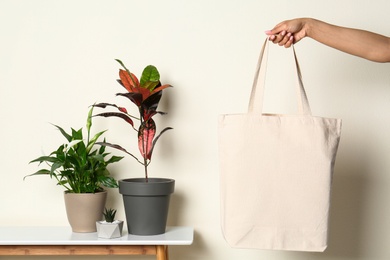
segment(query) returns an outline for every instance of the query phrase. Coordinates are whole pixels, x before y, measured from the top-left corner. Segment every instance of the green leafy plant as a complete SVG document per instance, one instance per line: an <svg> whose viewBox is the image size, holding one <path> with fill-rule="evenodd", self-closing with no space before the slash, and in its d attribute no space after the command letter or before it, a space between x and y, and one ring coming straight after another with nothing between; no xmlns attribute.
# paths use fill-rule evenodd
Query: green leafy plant
<svg viewBox="0 0 390 260"><path fill-rule="evenodd" d="M40 156L29 163L44 163L49 167L41 169L34 173L25 177L40 175L46 175L56 179L58 185L63 186L67 192L76 193L96 193L104 190L104 187L113 188L118 187L117 181L111 176L107 166L112 163L119 161L124 157L112 156L107 160L109 153L105 152L105 146L94 146L97 141L106 131L102 131L90 138L90 133L92 122L93 106L89 111L86 125L87 131L87 139L84 140L82 128L76 131L72 127L69 134L60 127L56 125L55 126L66 139L68 143L62 144L48 156ZM95 149L97 147L100 149Z"/></svg>
<svg viewBox="0 0 390 260"><path fill-rule="evenodd" d="M110 223L114 222L116 213L116 210L110 208L110 209L105 208L104 212L103 213L104 217L106 222Z"/></svg>
<svg viewBox="0 0 390 260"><path fill-rule="evenodd" d="M105 142L99 142L99 144L121 150L134 158L141 164L144 166L146 182L148 181L148 166L151 161L153 151L157 141L164 132L173 128L170 127L166 127L156 136L156 124L152 117L158 114L163 115L167 113L156 110L161 99L163 90L172 86L168 84L161 85L160 79L160 75L156 67L152 65L147 66L143 71L140 80L126 68L126 67L121 60L115 60L124 68L119 70L119 80L116 80L129 92L125 93L118 93L117 96L121 96L128 99L137 106L139 114L138 116L133 116L128 113L126 108L115 105L117 104L103 103L94 104L95 107L103 108L110 107L115 109L115 112L107 112L98 114L95 116L110 117L117 117L122 119L132 127L137 134L138 148L141 154L142 158L141 160L131 153L119 145ZM134 122L137 122L138 126L137 128Z"/></svg>

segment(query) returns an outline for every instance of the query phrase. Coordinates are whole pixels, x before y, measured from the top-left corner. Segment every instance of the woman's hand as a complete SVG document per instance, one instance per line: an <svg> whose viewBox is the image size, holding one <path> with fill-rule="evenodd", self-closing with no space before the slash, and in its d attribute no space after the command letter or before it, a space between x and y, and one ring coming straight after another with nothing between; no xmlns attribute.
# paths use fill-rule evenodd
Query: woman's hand
<svg viewBox="0 0 390 260"><path fill-rule="evenodd" d="M282 22L277 25L271 30L264 32L269 36L269 40L276 44L278 44L287 48L293 44L299 42L303 38L307 36L308 25L310 21L308 18L299 18L297 19L289 20Z"/></svg>

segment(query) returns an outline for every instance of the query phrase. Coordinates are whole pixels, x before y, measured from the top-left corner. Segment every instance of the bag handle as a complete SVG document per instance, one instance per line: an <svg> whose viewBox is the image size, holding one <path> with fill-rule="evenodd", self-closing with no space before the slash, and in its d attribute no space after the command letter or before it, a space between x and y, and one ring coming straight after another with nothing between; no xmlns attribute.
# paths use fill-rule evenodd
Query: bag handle
<svg viewBox="0 0 390 260"><path fill-rule="evenodd" d="M258 113L262 114L263 106L263 101L265 82L265 76L267 64L268 45L268 39L266 39L262 47L258 61L250 98L248 109L248 113ZM294 46L292 46L294 56L296 71L298 79L297 93L298 103L298 108L299 114L304 115L311 115L311 110L303 84L301 72Z"/></svg>

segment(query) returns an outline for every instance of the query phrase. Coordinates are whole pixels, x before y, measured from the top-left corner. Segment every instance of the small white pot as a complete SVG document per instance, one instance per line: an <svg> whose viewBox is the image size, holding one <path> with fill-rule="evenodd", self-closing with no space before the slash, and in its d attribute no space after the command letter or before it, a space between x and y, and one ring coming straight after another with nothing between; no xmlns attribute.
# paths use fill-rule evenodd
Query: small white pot
<svg viewBox="0 0 390 260"><path fill-rule="evenodd" d="M122 236L123 222L124 221L116 220L115 221L111 223L104 221L98 221L96 222L96 226L99 238L109 238L107 239L115 238L119 238Z"/></svg>

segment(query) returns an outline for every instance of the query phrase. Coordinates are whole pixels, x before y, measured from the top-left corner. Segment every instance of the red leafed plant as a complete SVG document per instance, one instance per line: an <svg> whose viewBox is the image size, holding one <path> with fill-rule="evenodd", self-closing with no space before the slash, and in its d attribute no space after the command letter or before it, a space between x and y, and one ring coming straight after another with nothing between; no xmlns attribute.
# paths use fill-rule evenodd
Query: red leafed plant
<svg viewBox="0 0 390 260"><path fill-rule="evenodd" d="M156 67L149 65L144 69L140 80L126 68L126 67L121 60L115 60L124 68L119 70L119 80L116 80L128 91L125 93L119 93L115 95L126 97L138 107L139 117L133 116L128 113L126 108L118 106L114 104L106 103L101 103L95 104L92 106L103 108L110 107L115 109L115 112L106 112L94 115L96 116L109 117L118 117L129 123L137 133L138 137L138 147L143 159L141 161L135 156L119 145L105 142L99 142L98 144L118 149L128 154L134 158L144 166L146 182L148 179L148 170L147 168L151 161L153 150L157 141L164 132L173 128L170 127L165 127L156 137L156 125L153 116L157 114L165 114L165 113L157 110L158 105L162 96L162 91L172 85L161 85L160 80L160 75ZM135 125L134 121L138 122L138 130Z"/></svg>

